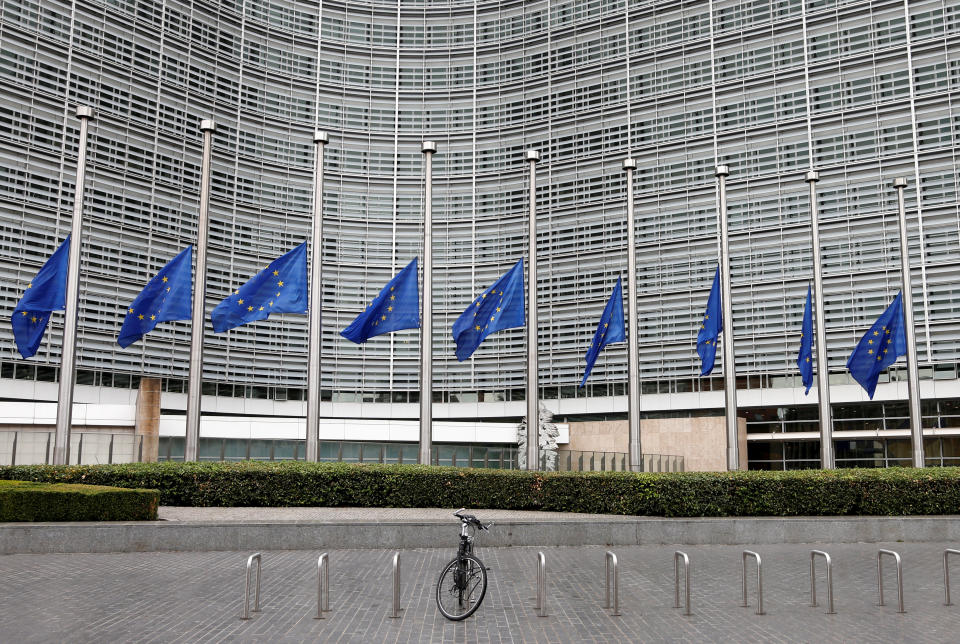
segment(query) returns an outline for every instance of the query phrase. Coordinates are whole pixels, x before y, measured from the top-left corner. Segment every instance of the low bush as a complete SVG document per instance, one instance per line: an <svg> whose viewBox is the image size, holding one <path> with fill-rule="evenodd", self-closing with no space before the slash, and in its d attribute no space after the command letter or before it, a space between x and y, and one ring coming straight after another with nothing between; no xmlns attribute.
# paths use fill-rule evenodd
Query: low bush
<svg viewBox="0 0 960 644"><path fill-rule="evenodd" d="M109 521L156 520L160 494L156 490L136 489L125 489L95 485L52 483L25 481L0 480L0 522L39 521Z"/></svg>
<svg viewBox="0 0 960 644"><path fill-rule="evenodd" d="M536 472L400 465L286 462L275 463L250 461L237 463L147 463L91 466L0 466L0 479L107 485L119 487L158 489L162 505L199 506L260 506L457 507L540 510L677 517L960 514L960 468L811 470L780 472L753 471L712 473Z"/></svg>

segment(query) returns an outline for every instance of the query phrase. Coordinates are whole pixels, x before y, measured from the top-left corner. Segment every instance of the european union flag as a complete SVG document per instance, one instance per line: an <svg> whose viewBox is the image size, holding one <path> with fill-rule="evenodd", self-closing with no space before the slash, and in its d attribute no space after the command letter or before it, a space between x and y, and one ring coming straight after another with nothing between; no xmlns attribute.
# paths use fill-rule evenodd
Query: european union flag
<svg viewBox="0 0 960 644"><path fill-rule="evenodd" d="M411 262L387 283L380 292L366 308L347 328L341 331L341 335L351 341L360 344L375 336L399 330L420 327L418 283L418 261L415 257Z"/></svg>
<svg viewBox="0 0 960 644"><path fill-rule="evenodd" d="M812 341L813 329L811 303L811 288L808 284L808 291L802 324L800 349L797 360L797 364L802 376L802 382L806 388L805 395L807 395L813 383L812 348Z"/></svg>
<svg viewBox="0 0 960 644"><path fill-rule="evenodd" d="M23 358L29 358L35 354L41 342L52 311L65 309L66 286L68 269L70 234L46 262L31 282L27 286L21 299L15 308L11 321L16 345Z"/></svg>
<svg viewBox="0 0 960 644"><path fill-rule="evenodd" d="M162 268L146 285L129 307L121 329L117 338L117 343L124 348L141 339L143 335L154 329L159 322L166 321L191 319L192 265L192 246L188 246Z"/></svg>
<svg viewBox="0 0 960 644"><path fill-rule="evenodd" d="M247 323L268 318L271 313L306 313L308 305L308 287L306 253L306 241L272 262L227 298L215 307L211 314L214 331L220 333Z"/></svg>
<svg viewBox="0 0 960 644"><path fill-rule="evenodd" d="M716 350L720 334L723 329L720 290L720 278L718 265L710 293L704 318L699 330L697 340L697 351L702 361L701 376L709 375L714 367Z"/></svg>
<svg viewBox="0 0 960 644"><path fill-rule="evenodd" d="M606 305L595 333L591 346L586 355L587 366L579 387L583 387L592 370L599 353L608 344L624 341L626 338L625 334L621 280L619 276L614 290Z"/></svg>
<svg viewBox="0 0 960 644"><path fill-rule="evenodd" d="M862 385L872 400L880 373L896 361L899 356L906 355L907 350L902 307L902 294L898 293L895 299L862 338L848 359L847 367L854 379Z"/></svg>
<svg viewBox="0 0 960 644"><path fill-rule="evenodd" d="M522 257L511 269L484 292L454 322L452 330L457 345L456 358L461 362L469 358L486 338L497 331L509 328L525 326L525 311L523 279L524 273Z"/></svg>

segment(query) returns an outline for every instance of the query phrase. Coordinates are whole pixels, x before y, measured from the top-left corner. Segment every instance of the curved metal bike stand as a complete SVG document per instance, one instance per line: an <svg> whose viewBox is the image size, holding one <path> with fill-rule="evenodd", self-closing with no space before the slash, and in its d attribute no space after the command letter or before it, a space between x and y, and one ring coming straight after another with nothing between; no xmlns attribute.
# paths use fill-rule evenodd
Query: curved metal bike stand
<svg viewBox="0 0 960 644"><path fill-rule="evenodd" d="M324 553L319 556L317 564L318 584L317 607L317 613L314 619L324 619L323 612L329 612L329 560L328 553Z"/></svg>
<svg viewBox="0 0 960 644"><path fill-rule="evenodd" d="M680 608L680 561L682 557L683 563L685 586L685 608L684 615L691 616L690 605L690 562L687 554L680 551L676 551L674 556L675 572L675 601L674 608Z"/></svg>
<svg viewBox="0 0 960 644"><path fill-rule="evenodd" d="M760 555L756 552L745 550L742 554L742 568L741 572L742 588L742 600L741 607L748 607L747 598L746 561L748 556L754 557L757 565L757 607L756 614L761 615L765 614L763 609L762 586L762 565Z"/></svg>
<svg viewBox="0 0 960 644"><path fill-rule="evenodd" d="M619 583L618 560L616 555L611 551L606 551L605 556L605 599L604 608L611 608L610 598L611 578L611 570L612 568L613 588L613 612L610 616L620 616L619 603Z"/></svg>
<svg viewBox="0 0 960 644"><path fill-rule="evenodd" d="M944 584L944 592L945 596L944 603L945 606L951 606L949 574L948 561L948 554L960 554L960 550L952 549L946 549L943 554Z"/></svg>
<svg viewBox="0 0 960 644"><path fill-rule="evenodd" d="M392 566L393 572L393 603L392 614L388 617L393 618L399 618L401 610L400 603L401 574L400 569L400 552L396 552L393 558Z"/></svg>
<svg viewBox="0 0 960 644"><path fill-rule="evenodd" d="M815 572L815 556L821 556L824 558L826 570L827 597L828 609L825 614L835 614L833 598L832 569L832 561L830 555L823 551L815 550L811 550L810 555L810 585L811 607L817 607Z"/></svg>
<svg viewBox="0 0 960 644"><path fill-rule="evenodd" d="M546 606L546 582L545 557L542 551L537 553L537 576L536 599L536 609L539 617L547 617Z"/></svg>
<svg viewBox="0 0 960 644"><path fill-rule="evenodd" d="M250 619L249 600L249 596L252 566L254 559L257 563L256 587L254 612L260 612L260 592L261 570L261 553L255 553L249 557L246 566L246 578L244 596L244 604L243 611L241 615L242 620Z"/></svg>
<svg viewBox="0 0 960 644"><path fill-rule="evenodd" d="M897 569L898 597L898 613L905 613L903 599L902 563L900 555L896 552L890 550L880 549L877 556L877 573L879 602L879 606L884 606L882 564L882 559L883 555L888 555L894 557L896 563Z"/></svg>

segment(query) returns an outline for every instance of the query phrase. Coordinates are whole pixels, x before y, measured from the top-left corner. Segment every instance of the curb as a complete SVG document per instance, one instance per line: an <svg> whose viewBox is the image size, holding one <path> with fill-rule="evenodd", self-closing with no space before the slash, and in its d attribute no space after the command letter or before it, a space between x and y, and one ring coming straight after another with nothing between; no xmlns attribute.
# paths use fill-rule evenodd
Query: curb
<svg viewBox="0 0 960 644"><path fill-rule="evenodd" d="M401 549L447 547L451 535L451 521L370 521L257 521L0 523L0 554L93 553L121 552L291 550L323 549ZM739 545L801 543L947 542L960 540L960 516L912 516L904 517L748 517L726 518L615 518L597 521L555 521L517 520L500 521L481 537L483 547L622 545Z"/></svg>

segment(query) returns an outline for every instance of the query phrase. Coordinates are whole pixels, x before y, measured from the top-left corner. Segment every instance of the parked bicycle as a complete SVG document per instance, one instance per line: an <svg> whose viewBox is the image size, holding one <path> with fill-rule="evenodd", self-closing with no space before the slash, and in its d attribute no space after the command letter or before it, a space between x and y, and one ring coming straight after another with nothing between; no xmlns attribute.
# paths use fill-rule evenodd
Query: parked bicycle
<svg viewBox="0 0 960 644"><path fill-rule="evenodd" d="M473 614L481 604L485 596L487 585L486 567L474 554L474 543L477 530L487 530L494 523L482 524L475 516L464 513L464 507L453 514L461 520L460 539L457 555L442 571L437 585L436 598L438 609L446 618L455 621L463 620Z"/></svg>

